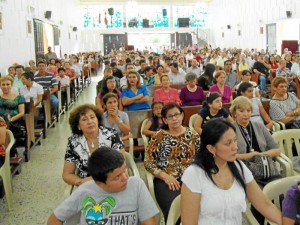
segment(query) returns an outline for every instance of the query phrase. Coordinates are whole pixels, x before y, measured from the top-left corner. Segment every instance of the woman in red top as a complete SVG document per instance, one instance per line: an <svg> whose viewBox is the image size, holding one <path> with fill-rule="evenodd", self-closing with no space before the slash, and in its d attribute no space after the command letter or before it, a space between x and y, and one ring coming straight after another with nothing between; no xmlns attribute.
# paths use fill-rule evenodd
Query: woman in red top
<svg viewBox="0 0 300 225"><path fill-rule="evenodd" d="M154 91L154 101L161 101L166 105L170 103L176 103L180 105L181 103L181 99L180 101L178 90L170 87L170 80L167 74L163 74L160 79L161 81L162 87Z"/></svg>
<svg viewBox="0 0 300 225"><path fill-rule="evenodd" d="M274 55L271 55L269 59L269 63L271 66L271 70L276 70L278 68L278 64L277 63Z"/></svg>

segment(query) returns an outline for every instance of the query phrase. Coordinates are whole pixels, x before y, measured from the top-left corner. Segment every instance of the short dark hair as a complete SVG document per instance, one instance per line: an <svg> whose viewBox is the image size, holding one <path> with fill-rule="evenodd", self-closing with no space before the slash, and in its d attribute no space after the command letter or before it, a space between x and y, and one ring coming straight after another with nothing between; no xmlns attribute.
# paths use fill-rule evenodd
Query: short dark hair
<svg viewBox="0 0 300 225"><path fill-rule="evenodd" d="M145 59L141 59L140 62L140 64L145 63L146 63L146 60Z"/></svg>
<svg viewBox="0 0 300 225"><path fill-rule="evenodd" d="M64 71L65 73L65 69L61 67L62 68L58 68L58 74L60 71Z"/></svg>
<svg viewBox="0 0 300 225"><path fill-rule="evenodd" d="M172 65L173 67L178 69L178 63L174 62L170 64L170 68Z"/></svg>
<svg viewBox="0 0 300 225"><path fill-rule="evenodd" d="M181 112L179 113L183 113L183 120L185 115L185 114L183 109L176 103L170 103L166 105L165 105L162 110L161 112L162 118L165 118L166 119L168 111L174 108L176 108ZM161 128L161 129L165 129L165 130L169 129L169 127L163 120L163 124Z"/></svg>
<svg viewBox="0 0 300 225"><path fill-rule="evenodd" d="M90 157L88 161L88 171L89 173L92 177L94 181L103 182L101 183L106 183L107 179L109 173L113 172L115 169L119 168L124 164L125 160L122 154L119 152L111 148L105 146L101 146L101 147L94 151Z"/></svg>
<svg viewBox="0 0 300 225"><path fill-rule="evenodd" d="M117 66L117 63L115 62L111 62L110 66L113 67Z"/></svg>
<svg viewBox="0 0 300 225"><path fill-rule="evenodd" d="M31 72L26 72L21 75L24 76L28 81L30 79L32 82L34 79L34 74Z"/></svg>
<svg viewBox="0 0 300 225"><path fill-rule="evenodd" d="M78 106L71 111L69 117L69 123L73 134L77 134L79 135L84 134L81 132L83 131L78 129L79 122L80 118L80 116L84 115L88 110L92 110L95 114L98 120L98 125L99 127L102 123L102 120L101 113L99 109L99 108L92 104L84 104Z"/></svg>
<svg viewBox="0 0 300 225"><path fill-rule="evenodd" d="M250 83L248 82L244 82L240 84L237 90L237 96L241 96L242 91L243 93L249 88L254 86Z"/></svg>
<svg viewBox="0 0 300 225"><path fill-rule="evenodd" d="M146 66L144 70L146 72L150 72L148 71L153 70L153 68L149 66Z"/></svg>
<svg viewBox="0 0 300 225"><path fill-rule="evenodd" d="M126 64L131 63L131 59L130 58L126 58L125 62Z"/></svg>
<svg viewBox="0 0 300 225"><path fill-rule="evenodd" d="M24 71L24 66L20 65L17 65L15 68L15 70L22 68Z"/></svg>
<svg viewBox="0 0 300 225"><path fill-rule="evenodd" d="M42 64L46 65L46 62L43 60L39 60L41 61L38 61L37 65Z"/></svg>
<svg viewBox="0 0 300 225"><path fill-rule="evenodd" d="M243 70L242 73L243 76L247 75L249 72L250 74L252 73L248 70Z"/></svg>

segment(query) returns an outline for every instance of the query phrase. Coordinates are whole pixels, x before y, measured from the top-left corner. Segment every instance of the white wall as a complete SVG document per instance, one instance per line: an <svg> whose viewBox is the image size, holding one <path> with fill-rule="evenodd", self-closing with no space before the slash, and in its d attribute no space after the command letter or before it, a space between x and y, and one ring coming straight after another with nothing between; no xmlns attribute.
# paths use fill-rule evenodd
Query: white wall
<svg viewBox="0 0 300 225"><path fill-rule="evenodd" d="M28 35L27 30L26 23L28 19L32 20L34 18L39 19L47 23L56 25L60 28L61 32L60 45L62 54L78 52L80 50L79 46L80 32L73 32L71 28L75 26L80 27L80 4L80 0L0 0L0 9L2 12L2 23L3 29L0 33L0 70L1 74L6 74L7 68L15 62L27 66L28 59L35 59L34 35ZM51 20L45 19L44 15L45 11L52 11ZM76 42L76 33L78 36ZM69 32L70 34L70 40L69 37Z"/></svg>
<svg viewBox="0 0 300 225"><path fill-rule="evenodd" d="M210 27L210 41L213 47L232 47L266 49L266 24L276 23L277 35L277 44L276 49L281 50L281 42L283 39L288 40L299 40L300 8L300 0L253 0L249 1L245 0L213 0L209 5L209 18L210 24L207 26ZM292 19L287 19L286 15L286 11L292 11ZM281 27L291 27L291 21L293 20L292 24L299 24L297 26L293 25L293 29L284 29ZM263 27L264 34L260 34L260 27ZM238 30L241 29L241 36L238 36ZM227 25L231 25L231 29L227 29ZM224 38L222 38L222 32L224 32Z"/></svg>

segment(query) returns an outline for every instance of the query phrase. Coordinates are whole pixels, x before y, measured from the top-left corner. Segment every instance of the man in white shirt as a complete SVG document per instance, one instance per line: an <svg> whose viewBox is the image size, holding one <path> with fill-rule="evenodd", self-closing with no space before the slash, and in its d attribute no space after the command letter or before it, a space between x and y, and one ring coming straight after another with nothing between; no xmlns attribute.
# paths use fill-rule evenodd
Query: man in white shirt
<svg viewBox="0 0 300 225"><path fill-rule="evenodd" d="M189 72L194 72L197 76L198 77L199 77L201 73L201 69L198 67L198 63L196 59L193 59L192 62L191 68L190 66L187 70L187 74Z"/></svg>
<svg viewBox="0 0 300 225"><path fill-rule="evenodd" d="M191 50L188 50L188 52L186 56L185 56L187 67L190 67L193 59L194 59L194 55L193 55Z"/></svg>
<svg viewBox="0 0 300 225"><path fill-rule="evenodd" d="M33 81L34 79L34 74L31 72L25 72L21 77L22 81L24 85L20 90L20 95L22 95L25 99L26 102L30 102L30 99L33 98L34 104L34 106L39 108L41 107L41 103L44 92L43 87L39 84Z"/></svg>
<svg viewBox="0 0 300 225"><path fill-rule="evenodd" d="M65 69L63 68L59 68L58 71L58 81L59 81L62 88L70 85L70 79L69 77L65 75Z"/></svg>
<svg viewBox="0 0 300 225"><path fill-rule="evenodd" d="M169 75L170 80L172 84L185 84L185 72L183 70L179 70L178 65L177 63L171 63L170 66L170 70L171 70L168 75Z"/></svg>

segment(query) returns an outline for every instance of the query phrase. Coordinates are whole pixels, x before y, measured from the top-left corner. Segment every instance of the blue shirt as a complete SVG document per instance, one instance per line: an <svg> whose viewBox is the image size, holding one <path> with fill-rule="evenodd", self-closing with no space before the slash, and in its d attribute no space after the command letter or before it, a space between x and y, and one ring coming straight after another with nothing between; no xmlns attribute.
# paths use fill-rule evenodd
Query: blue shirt
<svg viewBox="0 0 300 225"><path fill-rule="evenodd" d="M132 98L139 95L139 94L143 94L145 96L149 96L149 92L146 86L141 86L138 90L136 95L131 89L123 89L122 93L122 97ZM141 103L133 103L127 106L127 110L130 111L140 110L145 109L150 109L150 107L148 103L147 102L143 102Z"/></svg>

